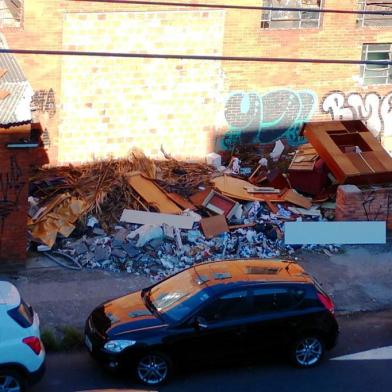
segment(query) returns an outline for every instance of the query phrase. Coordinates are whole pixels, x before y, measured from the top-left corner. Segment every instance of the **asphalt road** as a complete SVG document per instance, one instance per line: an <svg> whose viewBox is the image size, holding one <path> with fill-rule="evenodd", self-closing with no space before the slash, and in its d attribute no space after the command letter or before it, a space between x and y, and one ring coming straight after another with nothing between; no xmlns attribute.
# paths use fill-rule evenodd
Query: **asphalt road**
<svg viewBox="0 0 392 392"><path fill-rule="evenodd" d="M283 392L289 391L308 392L344 392L388 392L392 390L392 310L375 313L365 313L338 317L341 329L341 334L337 347L328 353L321 365L313 369L303 370L293 368L281 359L264 359L255 363L226 366L220 366L190 370L176 376L169 385L158 390L172 392L244 391ZM103 391L117 389L123 391L153 391L153 387L148 389L122 378L115 378L102 370L89 356L85 351L69 353L48 355L46 377L30 392L48 392ZM389 347L383 351L383 359L375 359L378 353L367 355L372 359L342 360L330 360L340 356L357 353L381 347Z"/></svg>

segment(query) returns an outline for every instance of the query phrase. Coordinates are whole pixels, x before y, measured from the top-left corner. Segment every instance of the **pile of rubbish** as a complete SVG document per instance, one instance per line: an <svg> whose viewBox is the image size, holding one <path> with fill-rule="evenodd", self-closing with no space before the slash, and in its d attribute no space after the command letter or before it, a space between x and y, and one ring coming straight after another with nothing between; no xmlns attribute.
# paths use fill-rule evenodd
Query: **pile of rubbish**
<svg viewBox="0 0 392 392"><path fill-rule="evenodd" d="M213 153L206 156L206 164L178 161L165 154L165 160L152 160L136 149L127 159L109 159L77 166L72 165L42 169L32 179L30 189L29 229L31 236L31 246L43 251L60 264L78 269L85 267L147 275L158 280L195 263L213 260L236 258L295 258L296 250L304 248L330 255L339 251L339 246L292 246L284 244L284 223L289 221L308 220L333 220L334 203L329 201L328 195L314 203L311 197L302 195L290 186L286 175L276 167L293 158L293 152L281 158L285 146L279 140L267 155L256 161L252 152L249 166L245 166L240 157L232 155L223 167L221 155Z"/></svg>

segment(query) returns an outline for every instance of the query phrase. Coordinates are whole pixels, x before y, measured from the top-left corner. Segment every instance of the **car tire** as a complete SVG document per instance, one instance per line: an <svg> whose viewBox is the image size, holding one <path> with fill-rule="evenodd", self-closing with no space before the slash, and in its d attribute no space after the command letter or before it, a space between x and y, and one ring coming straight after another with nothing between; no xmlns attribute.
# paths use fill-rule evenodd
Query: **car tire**
<svg viewBox="0 0 392 392"><path fill-rule="evenodd" d="M136 378L143 384L149 386L159 386L166 383L171 375L173 367L170 357L165 354L161 352L147 352L140 357L136 364L135 369Z"/></svg>
<svg viewBox="0 0 392 392"><path fill-rule="evenodd" d="M10 391L15 392L24 392L26 389L26 384L25 380L19 372L13 369L0 369L0 390L6 392Z"/></svg>
<svg viewBox="0 0 392 392"><path fill-rule="evenodd" d="M313 334L307 334L296 340L292 346L290 352L290 357L291 361L296 367L303 368L308 368L313 367L319 364L324 354L325 350L325 345L322 338L320 336Z"/></svg>

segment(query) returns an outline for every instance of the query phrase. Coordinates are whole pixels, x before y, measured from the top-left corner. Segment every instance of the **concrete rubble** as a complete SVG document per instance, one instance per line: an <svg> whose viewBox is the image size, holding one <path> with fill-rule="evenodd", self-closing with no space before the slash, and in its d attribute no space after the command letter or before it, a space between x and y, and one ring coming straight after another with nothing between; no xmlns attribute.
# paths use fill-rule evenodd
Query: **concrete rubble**
<svg viewBox="0 0 392 392"><path fill-rule="evenodd" d="M176 229L166 225L135 225L121 222L116 225L110 235L101 234L96 230L89 230L80 238L69 238L59 239L57 248L62 252L72 257L85 268L100 269L108 270L117 272L122 271L138 275L146 275L155 280L159 280L196 263L222 259L249 258L272 258L276 257L295 258L296 251L303 249L323 253L328 255L339 252L340 248L334 245L320 246L290 246L284 244L282 232L285 220L281 218L291 213L280 205L278 214L274 214L257 202L248 204L248 210L240 221L254 226L243 228L239 228L207 240L200 229L200 224L195 222L193 230L184 230Z"/></svg>

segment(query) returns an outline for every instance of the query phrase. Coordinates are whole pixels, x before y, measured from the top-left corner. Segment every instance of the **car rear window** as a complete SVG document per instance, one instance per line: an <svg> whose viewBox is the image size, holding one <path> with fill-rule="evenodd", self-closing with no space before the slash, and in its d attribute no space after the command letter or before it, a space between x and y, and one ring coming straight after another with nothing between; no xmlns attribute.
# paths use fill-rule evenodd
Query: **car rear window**
<svg viewBox="0 0 392 392"><path fill-rule="evenodd" d="M312 276L313 281L317 291L322 294L328 297L328 295L322 287L320 283L318 282L316 278Z"/></svg>
<svg viewBox="0 0 392 392"><path fill-rule="evenodd" d="M32 308L21 299L21 302L19 306L8 311L9 316L17 323L23 328L27 328L31 326L33 324L34 314Z"/></svg>

